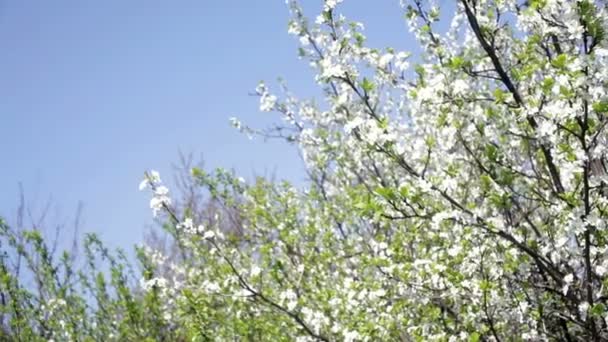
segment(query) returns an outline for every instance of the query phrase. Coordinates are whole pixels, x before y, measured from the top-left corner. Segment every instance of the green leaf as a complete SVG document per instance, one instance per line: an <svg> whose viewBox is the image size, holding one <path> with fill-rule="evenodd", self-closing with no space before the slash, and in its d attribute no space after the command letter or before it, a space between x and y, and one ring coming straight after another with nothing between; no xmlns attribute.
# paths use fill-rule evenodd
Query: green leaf
<svg viewBox="0 0 608 342"><path fill-rule="evenodd" d="M423 66L419 64L416 64L414 68L415 72L417 73L420 78L424 78L424 77L426 74L426 72Z"/></svg>
<svg viewBox="0 0 608 342"><path fill-rule="evenodd" d="M601 113L603 114L608 113L608 100L602 100L598 102L597 102L592 105L593 110L597 113Z"/></svg>
<svg viewBox="0 0 608 342"><path fill-rule="evenodd" d="M573 89L564 86L560 86L560 94L566 98L569 99L573 98L575 95L575 93Z"/></svg>
<svg viewBox="0 0 608 342"><path fill-rule="evenodd" d="M492 283L490 281L483 279L480 283L480 288L482 291L486 291L492 289Z"/></svg>
<svg viewBox="0 0 608 342"><path fill-rule="evenodd" d="M204 178L206 175L206 173L202 170L198 168L195 167L191 169L191 173L193 177L198 178Z"/></svg>
<svg viewBox="0 0 608 342"><path fill-rule="evenodd" d="M491 177L485 174L484 174L480 176L481 186L481 190L484 192L488 192L491 190L493 181L492 181Z"/></svg>
<svg viewBox="0 0 608 342"><path fill-rule="evenodd" d="M555 84L555 80L553 78L549 77L543 80L542 89L545 94L549 93L552 89L554 84Z"/></svg>
<svg viewBox="0 0 608 342"><path fill-rule="evenodd" d="M456 56L449 60L449 67L453 69L458 69L464 65L465 64L465 60L461 57L460 56Z"/></svg>
<svg viewBox="0 0 608 342"><path fill-rule="evenodd" d="M382 197L388 200L393 200L397 198L396 194L394 190L395 189L384 187L378 187L377 189L376 187L376 192Z"/></svg>
<svg viewBox="0 0 608 342"><path fill-rule="evenodd" d="M494 90L493 94L497 103L501 103L505 102L506 97L506 93L502 90L498 88Z"/></svg>
<svg viewBox="0 0 608 342"><path fill-rule="evenodd" d="M593 38L595 44L597 44L603 40L605 36L605 31L601 20L598 19L596 6L589 0L583 1L578 1L578 11L583 25L586 29L587 33Z"/></svg>
<svg viewBox="0 0 608 342"><path fill-rule="evenodd" d="M329 11L323 11L322 14L323 17L326 22L328 22L332 21L332 14L331 10Z"/></svg>
<svg viewBox="0 0 608 342"><path fill-rule="evenodd" d="M402 197L407 198L409 196L410 192L410 191L409 187L405 186L403 186L399 189L399 193Z"/></svg>
<svg viewBox="0 0 608 342"><path fill-rule="evenodd" d="M506 185L508 186L512 185L516 175L508 170L504 170L504 169L499 171L498 176L498 183L502 185Z"/></svg>
<svg viewBox="0 0 608 342"><path fill-rule="evenodd" d="M479 341L481 336L480 335L478 332L473 332L469 337L468 341L471 342L477 342Z"/></svg>
<svg viewBox="0 0 608 342"><path fill-rule="evenodd" d="M559 69L565 69L567 66L568 60L568 56L565 54L561 54L551 61L551 64L555 67Z"/></svg>
<svg viewBox="0 0 608 342"><path fill-rule="evenodd" d="M498 158L498 149L492 144L487 144L485 148L486 157L491 161L495 162Z"/></svg>
<svg viewBox="0 0 608 342"><path fill-rule="evenodd" d="M545 7L546 3L546 0L532 0L528 3L530 3L530 8L534 10L539 10Z"/></svg>
<svg viewBox="0 0 608 342"><path fill-rule="evenodd" d="M373 90L375 86L373 82L372 82L366 78L364 78L361 84L362 89L367 93L371 92Z"/></svg>
<svg viewBox="0 0 608 342"><path fill-rule="evenodd" d="M382 117L378 123L378 126L379 128L384 130L388 128L389 122L389 118L387 117Z"/></svg>
<svg viewBox="0 0 608 342"><path fill-rule="evenodd" d="M365 36L358 32L357 31L354 35L355 41L356 39L356 44L358 47L362 47L364 43L365 40Z"/></svg>
<svg viewBox="0 0 608 342"><path fill-rule="evenodd" d="M597 303L591 308L590 313L591 315L595 317L601 317L604 313L606 310L605 306L601 303Z"/></svg>

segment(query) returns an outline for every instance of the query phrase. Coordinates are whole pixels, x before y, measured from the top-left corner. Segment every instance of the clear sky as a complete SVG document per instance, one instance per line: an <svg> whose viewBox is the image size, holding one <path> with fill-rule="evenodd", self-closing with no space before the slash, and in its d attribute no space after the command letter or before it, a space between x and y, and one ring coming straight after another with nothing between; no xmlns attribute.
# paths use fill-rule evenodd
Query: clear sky
<svg viewBox="0 0 608 342"><path fill-rule="evenodd" d="M145 169L157 169L165 179L171 176L171 164L178 160L178 150L203 155L208 167L234 168L245 176L272 170L278 177L298 182L303 179L302 167L295 151L281 143L251 141L230 126L227 118L234 116L255 126L264 126L277 117L272 114L258 112L258 99L248 95L262 78L272 87L277 77L283 77L293 91L301 97L319 94L311 71L305 62L297 59L297 40L287 34L288 10L283 0L75 1L60 0L46 1L15 0L0 2L0 195L0 214L12 221L18 201L18 183L23 182L26 196L34 209L40 209L45 199L52 195L57 220L69 218L80 200L84 203L84 230L99 232L111 245L127 247L141 240L144 226L152 221L148 194L139 192L137 188ZM376 47L391 46L406 49L414 44L397 0L346 0L344 8L349 18L364 22L369 40ZM322 1L304 0L309 16L317 15Z"/></svg>

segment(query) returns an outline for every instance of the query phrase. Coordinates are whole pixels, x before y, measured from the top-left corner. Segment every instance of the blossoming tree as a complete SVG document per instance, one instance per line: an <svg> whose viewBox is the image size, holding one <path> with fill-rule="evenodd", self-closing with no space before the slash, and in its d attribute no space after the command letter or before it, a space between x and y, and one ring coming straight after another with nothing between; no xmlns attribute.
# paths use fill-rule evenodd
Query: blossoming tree
<svg viewBox="0 0 608 342"><path fill-rule="evenodd" d="M311 23L295 1L287 0L292 14L288 32L299 38L299 55L311 65L324 92L324 102L298 99L284 87L279 95L262 82L257 88L261 110L279 113L283 126L260 131L232 119L233 124L246 133L277 137L299 146L310 181L302 188L261 178L249 183L221 169L211 173L193 167L192 177L216 201L238 215L239 232L222 230L229 216L208 220L172 209L170 192L156 172L147 173L141 187L152 190L151 209L162 219L186 255L178 265L149 250L147 260L171 272L159 273L149 265L142 280L143 289L155 293L155 309L184 335L195 340L350 341L468 341L541 340L590 341L608 340L608 254L606 171L608 48L606 37L607 3L599 0L457 0L442 10L434 1L402 0L408 24L423 52L414 59L408 52L368 46L361 23L348 21L340 12L340 0L325 0L321 14Z"/></svg>
<svg viewBox="0 0 608 342"><path fill-rule="evenodd" d="M186 236L182 241L196 256L186 281L179 283L184 310L198 314L184 316L185 322L199 329L202 336L321 340L469 340L608 340L607 311L607 203L604 189L608 98L606 94L608 52L605 38L606 4L601 1L532 0L460 0L445 14L433 1L401 1L409 24L424 53L415 63L408 52L368 47L362 24L348 21L339 11L339 1L327 1L313 24L309 22L296 2L288 1L292 16L288 31L300 39L299 55L310 63L325 94L324 105L298 99L284 88L283 95L274 95L264 83L257 86L261 110L278 112L286 123L280 128L262 131L233 122L243 131L281 137L298 145L310 176L309 186L299 190L286 183L273 184L260 179L248 185L224 172L209 174L195 168L192 175L218 199L238 207L243 216L243 235L237 239L211 227L196 227L190 219L173 217ZM161 211L168 197L152 177L148 183L159 195L152 200ZM439 19L451 21L448 30L439 28Z"/></svg>

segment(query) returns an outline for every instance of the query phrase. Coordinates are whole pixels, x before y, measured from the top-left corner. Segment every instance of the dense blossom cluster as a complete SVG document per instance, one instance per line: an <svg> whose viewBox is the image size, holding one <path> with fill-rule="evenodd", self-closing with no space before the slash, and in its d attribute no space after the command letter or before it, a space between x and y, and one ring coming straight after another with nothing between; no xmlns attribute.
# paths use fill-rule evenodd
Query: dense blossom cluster
<svg viewBox="0 0 608 342"><path fill-rule="evenodd" d="M98 246L99 253L111 264L113 293L108 291L102 272L81 277L98 305L94 309L60 285L40 292L47 304L42 311L2 267L1 292L18 299L35 318L22 319L20 311L0 306L12 320L8 331L49 331L46 338L72 338L80 331L112 339L326 341L608 341L608 133L608 44L606 35L608 3L598 0L460 0L443 4L432 0L401 0L408 26L420 44L420 54L368 46L362 23L348 21L339 11L349 1L325 0L320 15L310 22L296 1L287 0L292 16L287 31L298 38L300 57L308 62L324 95L323 101L298 99L282 84L283 94L276 94L263 82L256 88L261 111L278 113L283 124L267 129L251 128L232 118L232 124L246 134L282 138L298 147L310 181L301 188L259 177L249 183L220 168L211 174L194 167L191 178L218 206L212 217L175 207L157 172L148 172L139 188L152 190L151 209L174 239L180 254L176 259L150 248L138 249L143 272L136 295L127 291L125 266ZM13 236L0 220L1 233L20 254L22 239L33 241L42 259L48 254L38 235ZM57 266L46 266L38 270L50 285L58 283ZM98 332L83 318L87 313L98 322L111 321Z"/></svg>
<svg viewBox="0 0 608 342"><path fill-rule="evenodd" d="M150 201L150 207L153 211L153 215L156 216L163 208L163 207L171 204L171 200L169 196L169 190L166 186L162 185L162 181L158 172L153 170L146 174L145 180L142 180L139 186L140 191L148 188L152 189L154 195Z"/></svg>
<svg viewBox="0 0 608 342"><path fill-rule="evenodd" d="M339 11L339 1L326 1L322 12L311 25L295 1L287 1L293 15L287 31L300 39L300 54L316 72L316 80L325 90L326 107L286 94L280 99L262 83L257 87L261 110L282 113L287 125L272 131L251 130L297 143L311 181L304 190L260 180L246 186L221 172L217 177L195 170L194 176L214 197L239 210L243 227L238 236L190 244L193 255L205 261L204 269L189 280L188 295L222 305L204 308L214 313L196 322L208 328L207 333L225 338L242 334L295 338L300 341L445 340L453 341L504 340L608 340L608 255L606 173L608 94L607 8L603 1L532 0L461 0L443 10L433 1L401 1L410 27L424 52L416 62L408 52L367 47L362 24L348 21ZM235 324L214 323L215 317L229 317Z"/></svg>

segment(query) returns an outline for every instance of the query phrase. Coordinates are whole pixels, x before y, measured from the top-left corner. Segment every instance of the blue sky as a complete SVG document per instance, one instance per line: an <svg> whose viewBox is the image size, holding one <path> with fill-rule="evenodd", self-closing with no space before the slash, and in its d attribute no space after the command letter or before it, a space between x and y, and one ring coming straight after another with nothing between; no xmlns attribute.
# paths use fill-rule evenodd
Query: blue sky
<svg viewBox="0 0 608 342"><path fill-rule="evenodd" d="M148 194L139 192L137 188L145 169L158 169L165 178L171 177L171 164L178 160L178 151L203 155L207 167L234 168L243 176L274 171L278 178L301 182L304 176L295 150L278 142L251 141L230 127L227 118L234 116L255 126L264 126L277 118L272 114L258 112L258 99L248 95L262 78L271 86L278 76L284 78L292 90L302 98L319 94L311 71L304 61L297 60L297 40L287 34L288 10L283 0L161 1L22 1L0 2L0 157L0 215L13 221L18 200L18 182L22 183L31 208L40 210L45 200L52 196L55 220L61 221L71 217L79 200L84 203L84 230L98 232L110 245L127 247L141 240L144 226L152 222ZM369 40L376 47L391 46L406 49L414 45L396 0L347 0L344 9L349 18L364 22ZM321 1L305 0L307 13L313 17L321 7Z"/></svg>

